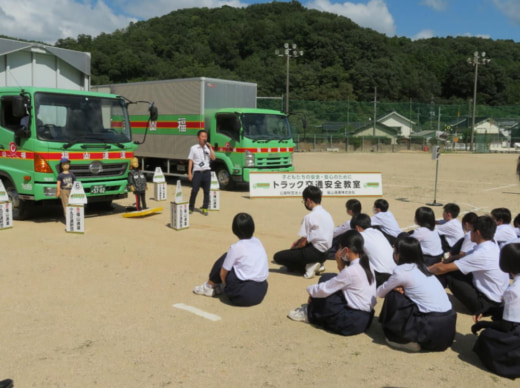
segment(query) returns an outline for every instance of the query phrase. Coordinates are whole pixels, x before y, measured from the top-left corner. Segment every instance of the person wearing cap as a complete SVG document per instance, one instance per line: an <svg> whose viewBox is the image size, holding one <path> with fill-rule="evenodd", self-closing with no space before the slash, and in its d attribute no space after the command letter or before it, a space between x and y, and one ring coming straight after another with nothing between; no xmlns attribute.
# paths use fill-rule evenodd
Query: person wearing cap
<svg viewBox="0 0 520 388"><path fill-rule="evenodd" d="M61 199L62 204L64 213L64 217L66 214L66 209L68 202L71 190L76 179L75 175L70 171L70 160L67 158L63 158L60 160L59 169L60 171L57 180L57 191L56 196Z"/></svg>

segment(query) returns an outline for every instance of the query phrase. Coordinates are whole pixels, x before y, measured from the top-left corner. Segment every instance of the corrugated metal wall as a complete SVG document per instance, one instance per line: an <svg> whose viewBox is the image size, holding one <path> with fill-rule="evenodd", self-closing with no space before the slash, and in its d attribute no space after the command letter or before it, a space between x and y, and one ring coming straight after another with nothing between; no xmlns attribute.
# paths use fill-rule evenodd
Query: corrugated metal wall
<svg viewBox="0 0 520 388"><path fill-rule="evenodd" d="M88 90L90 79L90 55L86 53L53 48L41 45L4 39L0 39L0 87L11 86L15 87L26 86L33 86L51 88L59 88L77 90Z"/></svg>

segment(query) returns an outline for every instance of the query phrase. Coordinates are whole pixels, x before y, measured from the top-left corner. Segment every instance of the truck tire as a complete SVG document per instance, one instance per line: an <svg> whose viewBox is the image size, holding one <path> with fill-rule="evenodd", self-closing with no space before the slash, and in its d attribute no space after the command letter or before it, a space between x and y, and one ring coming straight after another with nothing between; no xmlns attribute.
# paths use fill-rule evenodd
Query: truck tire
<svg viewBox="0 0 520 388"><path fill-rule="evenodd" d="M219 183L220 189L225 190L230 190L234 185L234 183L229 172L225 166L218 166L216 169L216 173L217 179Z"/></svg>
<svg viewBox="0 0 520 388"><path fill-rule="evenodd" d="M15 220L24 220L28 218L29 212L29 206L28 202L19 198L18 194L14 185L9 181L3 180L4 186L6 190L8 197L12 204L13 218Z"/></svg>

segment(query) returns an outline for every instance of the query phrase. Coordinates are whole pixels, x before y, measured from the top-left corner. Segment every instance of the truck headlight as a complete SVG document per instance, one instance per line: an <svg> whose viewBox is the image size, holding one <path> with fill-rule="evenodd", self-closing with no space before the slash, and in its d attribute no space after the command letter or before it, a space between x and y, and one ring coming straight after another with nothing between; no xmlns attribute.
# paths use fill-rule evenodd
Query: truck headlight
<svg viewBox="0 0 520 388"><path fill-rule="evenodd" d="M45 187L43 188L44 196L47 197L56 197L57 192L57 188L55 187Z"/></svg>
<svg viewBox="0 0 520 388"><path fill-rule="evenodd" d="M255 165L255 157L253 153L248 150L246 150L245 153L245 167L254 167Z"/></svg>

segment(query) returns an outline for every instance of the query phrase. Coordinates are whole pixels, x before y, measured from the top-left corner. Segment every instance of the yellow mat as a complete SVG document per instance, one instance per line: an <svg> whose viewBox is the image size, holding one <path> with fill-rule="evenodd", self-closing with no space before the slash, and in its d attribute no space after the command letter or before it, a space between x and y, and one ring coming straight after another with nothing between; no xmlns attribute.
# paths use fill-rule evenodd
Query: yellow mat
<svg viewBox="0 0 520 388"><path fill-rule="evenodd" d="M123 213L123 217L127 218L140 217L146 216L155 213L163 211L163 207L157 207L155 208L150 208L138 211L134 211L125 213Z"/></svg>

